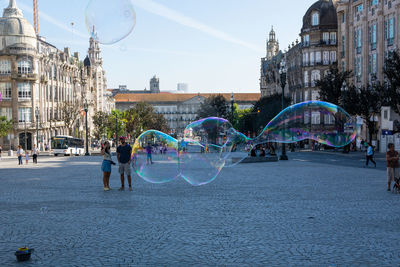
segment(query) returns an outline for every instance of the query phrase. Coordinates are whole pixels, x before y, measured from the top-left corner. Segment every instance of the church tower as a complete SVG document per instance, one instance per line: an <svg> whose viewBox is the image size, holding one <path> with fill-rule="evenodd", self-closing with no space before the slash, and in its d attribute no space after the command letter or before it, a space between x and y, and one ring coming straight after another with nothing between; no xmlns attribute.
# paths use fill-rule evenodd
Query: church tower
<svg viewBox="0 0 400 267"><path fill-rule="evenodd" d="M89 48L88 52L90 61L92 66L95 66L102 65L101 51L99 46L99 42L92 37L90 37L89 44ZM95 35L95 29L93 25L93 32L92 36Z"/></svg>
<svg viewBox="0 0 400 267"><path fill-rule="evenodd" d="M267 41L267 60L270 60L279 53L279 43L276 39L275 31L273 30L273 26L269 34L269 38Z"/></svg>
<svg viewBox="0 0 400 267"><path fill-rule="evenodd" d="M150 92L153 93L160 93L159 78L157 78L154 74L154 76L150 81Z"/></svg>

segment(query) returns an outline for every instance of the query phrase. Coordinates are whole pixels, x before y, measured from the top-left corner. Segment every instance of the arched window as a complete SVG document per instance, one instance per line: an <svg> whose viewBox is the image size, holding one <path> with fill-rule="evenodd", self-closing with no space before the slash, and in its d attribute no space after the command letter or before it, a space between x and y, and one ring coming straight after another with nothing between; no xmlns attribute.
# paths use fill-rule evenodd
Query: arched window
<svg viewBox="0 0 400 267"><path fill-rule="evenodd" d="M32 62L28 59L23 59L19 61L18 62L18 72L19 74L23 74L32 73Z"/></svg>
<svg viewBox="0 0 400 267"><path fill-rule="evenodd" d="M316 26L319 25L319 12L314 12L312 15L312 26Z"/></svg>
<svg viewBox="0 0 400 267"><path fill-rule="evenodd" d="M11 62L8 60L0 60L0 75L6 75L11 73Z"/></svg>

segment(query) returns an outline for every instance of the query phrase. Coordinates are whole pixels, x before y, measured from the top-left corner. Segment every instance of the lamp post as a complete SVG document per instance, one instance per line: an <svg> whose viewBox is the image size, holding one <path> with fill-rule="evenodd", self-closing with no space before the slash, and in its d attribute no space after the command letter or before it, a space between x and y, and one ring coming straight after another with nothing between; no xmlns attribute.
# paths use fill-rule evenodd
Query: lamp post
<svg viewBox="0 0 400 267"><path fill-rule="evenodd" d="M89 155L88 136L88 117L87 119L88 115L88 104L86 99L84 105L84 106L86 125L86 151L85 156L89 156L90 154Z"/></svg>
<svg viewBox="0 0 400 267"><path fill-rule="evenodd" d="M39 109L37 106L35 110L36 122L36 145L38 149L39 147L39 136L38 132L39 116Z"/></svg>
<svg viewBox="0 0 400 267"><path fill-rule="evenodd" d="M281 62L280 65L279 71L281 84L282 92L282 100L281 105L282 111L283 111L285 107L284 98L284 90L286 83L286 75L287 71L284 62ZM280 157L280 160L288 160L288 158L286 154L286 147L285 143L282 143L282 153ZM285 126L284 129L284 133L282 134L285 134Z"/></svg>
<svg viewBox="0 0 400 267"><path fill-rule="evenodd" d="M24 143L25 153L27 150L27 132L26 117L26 113L24 113L24 137L25 141Z"/></svg>
<svg viewBox="0 0 400 267"><path fill-rule="evenodd" d="M230 98L231 102L231 123L233 126L234 121L233 123L234 117L234 94L232 91L231 96L231 100Z"/></svg>

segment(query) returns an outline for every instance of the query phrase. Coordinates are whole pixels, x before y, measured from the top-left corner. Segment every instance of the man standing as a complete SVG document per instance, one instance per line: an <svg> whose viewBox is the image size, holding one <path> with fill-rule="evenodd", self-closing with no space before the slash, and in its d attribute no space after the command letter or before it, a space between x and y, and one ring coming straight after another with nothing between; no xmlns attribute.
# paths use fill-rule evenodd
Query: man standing
<svg viewBox="0 0 400 267"><path fill-rule="evenodd" d="M38 148L37 150L36 145L35 143L32 150L33 162L33 163L37 164Z"/></svg>
<svg viewBox="0 0 400 267"><path fill-rule="evenodd" d="M124 174L128 175L127 176L129 186L129 190L132 191L131 180L131 172L130 165L131 155L132 149L130 145L125 142L125 138L124 137L120 137L120 141L121 145L117 147L117 159L119 163L119 170L121 182L121 188L118 190L122 191L125 189L124 184Z"/></svg>
<svg viewBox="0 0 400 267"><path fill-rule="evenodd" d="M391 181L396 181L396 179L399 179L399 153L396 151L393 143L389 143L388 146L389 152L388 150L386 154L387 166L388 186L388 191L392 190L391 189Z"/></svg>

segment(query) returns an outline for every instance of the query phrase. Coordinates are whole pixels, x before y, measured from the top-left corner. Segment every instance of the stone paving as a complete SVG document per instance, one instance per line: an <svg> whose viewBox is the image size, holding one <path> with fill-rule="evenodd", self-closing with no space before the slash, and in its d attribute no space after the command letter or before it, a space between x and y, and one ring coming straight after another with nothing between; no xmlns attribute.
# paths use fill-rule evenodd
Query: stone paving
<svg viewBox="0 0 400 267"><path fill-rule="evenodd" d="M166 184L150 184L134 176L134 191L118 192L119 178L115 166L111 178L112 192L103 192L100 169L101 157L41 157L37 166L30 165L18 167L15 159L0 160L0 266L273 266L400 266L400 260L400 196L386 192L385 170L366 169L309 162L293 161L269 163L243 164L236 167L223 169L220 176L209 185L194 187L180 179ZM17 263L13 253L17 248L26 245L35 249L30 262Z"/></svg>

